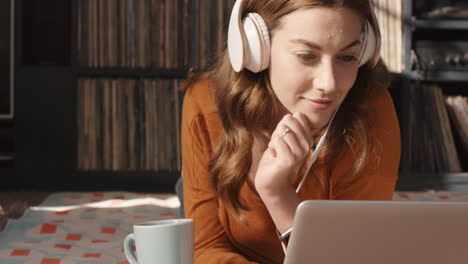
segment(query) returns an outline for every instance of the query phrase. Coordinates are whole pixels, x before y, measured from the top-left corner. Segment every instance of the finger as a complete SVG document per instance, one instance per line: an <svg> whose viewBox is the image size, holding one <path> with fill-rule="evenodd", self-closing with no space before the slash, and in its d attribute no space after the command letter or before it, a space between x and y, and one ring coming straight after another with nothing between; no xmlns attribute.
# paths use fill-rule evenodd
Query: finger
<svg viewBox="0 0 468 264"><path fill-rule="evenodd" d="M276 157L283 159L284 159L286 163L290 164L291 162L295 160L294 154L288 143L281 137L279 137L275 140L271 142L271 149L274 149L276 153Z"/></svg>
<svg viewBox="0 0 468 264"><path fill-rule="evenodd" d="M285 121L287 119L293 116L289 114L285 114L281 120L280 120L272 134L271 139L269 140L273 141L280 137L284 136L285 131L290 128L286 126Z"/></svg>
<svg viewBox="0 0 468 264"><path fill-rule="evenodd" d="M304 134L304 130L303 125L299 122L297 118L290 114L286 114L281 120L278 124L272 135L271 139L268 146L272 146L271 143L280 140L284 140L288 143L293 155L299 158L310 150L311 146L308 140ZM302 118L302 122L304 122L304 117L298 117Z"/></svg>
<svg viewBox="0 0 468 264"><path fill-rule="evenodd" d="M309 143L309 144L311 148L314 144L314 131L310 126L310 124L307 116L304 114L300 112L297 112L292 116L296 118L296 119L303 129L305 138Z"/></svg>
<svg viewBox="0 0 468 264"><path fill-rule="evenodd" d="M299 134L301 134L300 132L298 133L291 131L284 136L278 139L278 141L282 141L286 142L293 155L295 159L302 159L306 154L309 150L309 145L305 138L303 136L300 138Z"/></svg>
<svg viewBox="0 0 468 264"><path fill-rule="evenodd" d="M291 147L294 153L300 154L298 148L297 150L298 146L300 148L300 152L308 151L311 147L310 143L310 139L307 138L305 130L303 126L298 119L296 112L294 115L286 117L283 122L286 126L290 128L294 135L297 141L291 140L291 144L295 144L296 145L291 145ZM291 138L287 135L284 136L285 139L289 138Z"/></svg>

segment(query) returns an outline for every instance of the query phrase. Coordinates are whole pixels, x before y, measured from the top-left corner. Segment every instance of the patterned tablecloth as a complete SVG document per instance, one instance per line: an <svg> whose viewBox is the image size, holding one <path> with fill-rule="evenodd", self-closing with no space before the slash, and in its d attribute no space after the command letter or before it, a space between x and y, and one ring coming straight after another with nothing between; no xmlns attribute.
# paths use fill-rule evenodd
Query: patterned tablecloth
<svg viewBox="0 0 468 264"><path fill-rule="evenodd" d="M4 231L0 233L0 264L69 264L100 263L127 264L122 247L123 240L127 234L132 232L132 224L161 219L177 218L179 213L179 202L176 196L171 194L143 194L124 192L107 192L103 193L55 193L51 195L39 206L28 209L20 219L9 221ZM463 201L468 202L468 195L459 193L447 192L425 191L427 192L395 192L393 200L404 201L414 200L423 201Z"/></svg>
<svg viewBox="0 0 468 264"><path fill-rule="evenodd" d="M20 219L9 221L4 231L0 233L0 264L31 264L36 263L41 264L102 263L116 263L121 264L128 263L125 258L122 247L123 240L127 234L132 232L132 224L161 219L177 218L180 204L176 196L160 194L141 194L125 192L107 192L103 193L55 193L51 195L39 206L28 209Z"/></svg>

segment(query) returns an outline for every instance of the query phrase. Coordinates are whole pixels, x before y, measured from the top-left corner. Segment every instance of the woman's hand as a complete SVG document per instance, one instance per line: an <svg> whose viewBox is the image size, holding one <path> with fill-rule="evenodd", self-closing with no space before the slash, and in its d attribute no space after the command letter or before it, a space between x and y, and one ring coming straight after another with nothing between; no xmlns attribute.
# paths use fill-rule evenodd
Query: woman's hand
<svg viewBox="0 0 468 264"><path fill-rule="evenodd" d="M292 115L290 114L285 115L277 125L273 133L267 148L261 157L255 177L255 187L258 192L274 192L281 191L285 184L289 184L289 181L296 177L306 157L314 143L313 135L315 131L310 126L306 116L302 113L298 112Z"/></svg>

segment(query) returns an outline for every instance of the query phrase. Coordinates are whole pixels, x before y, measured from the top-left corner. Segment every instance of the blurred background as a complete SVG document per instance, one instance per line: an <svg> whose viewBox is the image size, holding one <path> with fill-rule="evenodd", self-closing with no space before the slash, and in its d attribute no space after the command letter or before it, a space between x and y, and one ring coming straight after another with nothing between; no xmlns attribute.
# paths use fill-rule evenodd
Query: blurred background
<svg viewBox="0 0 468 264"><path fill-rule="evenodd" d="M183 94L177 87L190 71L199 72L210 66L224 44L228 18L234 1L182 0L1 0L0 5L0 163L1 191L103 191L120 190L150 192L172 192L181 169L179 125ZM398 112L402 137L402 156L397 190L412 191L432 189L468 192L468 4L461 0L372 0L382 32L383 44L381 55L392 74L391 92Z"/></svg>

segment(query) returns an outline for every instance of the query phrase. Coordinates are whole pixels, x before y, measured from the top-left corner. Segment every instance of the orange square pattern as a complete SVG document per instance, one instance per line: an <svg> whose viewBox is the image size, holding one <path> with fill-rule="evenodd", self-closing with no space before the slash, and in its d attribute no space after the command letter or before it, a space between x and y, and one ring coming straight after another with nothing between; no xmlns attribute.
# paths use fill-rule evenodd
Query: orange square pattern
<svg viewBox="0 0 468 264"><path fill-rule="evenodd" d="M42 258L41 264L60 264L60 259L44 258L43 260Z"/></svg>
<svg viewBox="0 0 468 264"><path fill-rule="evenodd" d="M73 245L67 244L57 244L53 247L57 248L61 248L69 250L72 246Z"/></svg>
<svg viewBox="0 0 468 264"><path fill-rule="evenodd" d="M111 234L115 234L116 230L115 228L104 227L102 228L101 229L101 233Z"/></svg>
<svg viewBox="0 0 468 264"><path fill-rule="evenodd" d="M101 253L86 253L82 256L85 258L99 258L101 257Z"/></svg>
<svg viewBox="0 0 468 264"><path fill-rule="evenodd" d="M65 239L68 240L72 240L77 241L81 240L82 236L81 234L68 234Z"/></svg>
<svg viewBox="0 0 468 264"><path fill-rule="evenodd" d="M43 224L41 228L40 234L54 234L56 232L57 226L54 224L49 224L45 223L47 224Z"/></svg>
<svg viewBox="0 0 468 264"><path fill-rule="evenodd" d="M27 249L14 249L10 254L10 256L27 256L29 255L31 250Z"/></svg>

